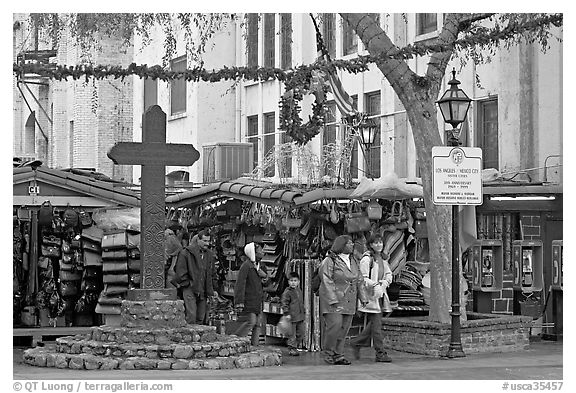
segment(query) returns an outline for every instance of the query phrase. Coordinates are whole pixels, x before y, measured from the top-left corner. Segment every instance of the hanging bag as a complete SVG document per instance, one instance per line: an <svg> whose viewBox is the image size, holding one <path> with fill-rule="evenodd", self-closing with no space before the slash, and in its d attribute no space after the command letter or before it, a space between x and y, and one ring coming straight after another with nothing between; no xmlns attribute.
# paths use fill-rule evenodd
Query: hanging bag
<svg viewBox="0 0 576 393"><path fill-rule="evenodd" d="M346 217L345 222L346 231L349 233L355 233L369 231L371 227L370 221L368 217L365 213L358 211L354 212L356 204L349 204L349 212Z"/></svg>
<svg viewBox="0 0 576 393"><path fill-rule="evenodd" d="M367 214L369 219L374 220L380 220L382 217L382 206L375 200L371 200L366 209Z"/></svg>
<svg viewBox="0 0 576 393"><path fill-rule="evenodd" d="M83 210L82 209L79 213L79 218L80 224L82 227L83 228L87 228L91 226L92 226L93 222L91 217L89 213Z"/></svg>
<svg viewBox="0 0 576 393"><path fill-rule="evenodd" d="M54 210L49 200L43 202L39 209L38 214L38 224L39 226L48 227L52 226L53 214Z"/></svg>
<svg viewBox="0 0 576 393"><path fill-rule="evenodd" d="M79 224L79 217L78 212L77 212L68 205L66 209L63 214L63 220L67 228L77 228Z"/></svg>
<svg viewBox="0 0 576 393"><path fill-rule="evenodd" d="M301 218L297 218L291 217L291 211L286 212L286 217L282 218L282 226L286 228L300 228L302 224L302 220Z"/></svg>

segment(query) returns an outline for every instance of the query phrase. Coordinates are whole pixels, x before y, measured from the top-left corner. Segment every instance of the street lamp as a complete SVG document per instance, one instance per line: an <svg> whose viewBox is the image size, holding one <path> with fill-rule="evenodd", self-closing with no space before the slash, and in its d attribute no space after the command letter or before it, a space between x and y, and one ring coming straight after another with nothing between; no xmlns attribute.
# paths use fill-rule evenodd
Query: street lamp
<svg viewBox="0 0 576 393"><path fill-rule="evenodd" d="M462 348L460 330L460 279L458 225L458 205L452 205L452 287L451 340L447 354L447 358L466 357ZM456 128L464 121L471 102L470 98L457 86L461 83L455 78L456 72L454 68L452 71L452 79L448 82L450 87L437 102L444 119L445 123L450 124L453 128L447 141L447 146L460 146L459 137L460 131Z"/></svg>
<svg viewBox="0 0 576 393"><path fill-rule="evenodd" d="M460 82L455 78L456 72L454 68L452 71L452 78L448 83L450 87L437 102L445 122L452 126L451 136L448 138L449 146L459 146L459 137L460 131L456 128L464 121L470 106L471 100L462 89L458 88Z"/></svg>
<svg viewBox="0 0 576 393"><path fill-rule="evenodd" d="M371 118L364 114L362 114L361 120L357 126L357 132L363 147L367 173L372 177L370 173L369 173L371 161L370 151L371 147L374 143L377 131L377 125L375 121Z"/></svg>

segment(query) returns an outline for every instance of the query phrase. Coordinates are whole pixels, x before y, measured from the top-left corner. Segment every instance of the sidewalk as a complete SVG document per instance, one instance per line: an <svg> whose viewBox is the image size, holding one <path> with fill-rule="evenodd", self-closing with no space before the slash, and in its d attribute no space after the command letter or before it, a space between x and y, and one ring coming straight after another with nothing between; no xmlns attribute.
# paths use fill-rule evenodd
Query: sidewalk
<svg viewBox="0 0 576 393"><path fill-rule="evenodd" d="M339 366L329 365L324 362L321 353L301 352L301 356L296 357L288 356L287 349L282 346L284 366L248 369L179 371L145 370L136 370L88 371L34 367L23 364L22 353L25 348L13 348L13 379L20 380L80 379L159 380L193 380L230 379L265 380L269 379L292 380L368 380L372 379L395 380L563 380L563 342L540 341L531 343L528 350L509 353L469 354L464 358L454 359L438 358L400 352L391 351L392 363L374 363L373 349L363 349L361 359L357 361L353 359L350 348L346 354L353 363L349 366Z"/></svg>

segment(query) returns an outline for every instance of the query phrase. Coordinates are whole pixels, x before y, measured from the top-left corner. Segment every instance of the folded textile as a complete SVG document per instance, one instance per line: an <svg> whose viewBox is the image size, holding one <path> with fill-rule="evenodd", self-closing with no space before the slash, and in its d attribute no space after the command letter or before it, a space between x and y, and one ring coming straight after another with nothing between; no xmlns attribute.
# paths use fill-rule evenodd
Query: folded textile
<svg viewBox="0 0 576 393"><path fill-rule="evenodd" d="M126 274L104 274L103 277L103 281L104 283L117 284L128 284L128 275Z"/></svg>
<svg viewBox="0 0 576 393"><path fill-rule="evenodd" d="M118 315L121 313L121 309L120 305L116 305L102 304L98 303L95 309L95 312L101 314Z"/></svg>
<svg viewBox="0 0 576 393"><path fill-rule="evenodd" d="M106 284L103 291L102 292L103 295L117 295L126 293L128 291L128 287L123 285L107 284Z"/></svg>
<svg viewBox="0 0 576 393"><path fill-rule="evenodd" d="M102 269L103 273L124 273L128 271L128 265L127 261L119 262L121 261L114 261L114 262L103 260Z"/></svg>

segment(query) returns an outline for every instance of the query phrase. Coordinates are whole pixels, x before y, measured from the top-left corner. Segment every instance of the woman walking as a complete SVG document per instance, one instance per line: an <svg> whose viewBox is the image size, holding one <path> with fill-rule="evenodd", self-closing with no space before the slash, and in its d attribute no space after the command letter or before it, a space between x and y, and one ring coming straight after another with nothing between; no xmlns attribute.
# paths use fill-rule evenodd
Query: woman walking
<svg viewBox="0 0 576 393"><path fill-rule="evenodd" d="M391 359L383 348L382 325L382 312L388 313L392 311L386 290L392 281L392 273L387 261L388 257L385 253L382 253L383 247L383 240L381 236L377 234L369 237L367 241L368 249L364 254L360 262L360 269L363 275L369 301L367 305L359 308L360 312L366 313L367 320L367 324L357 337L350 341L351 343L355 359L360 359L360 349L364 346L370 347L370 341L372 340L376 353L375 362L391 362Z"/></svg>
<svg viewBox="0 0 576 393"><path fill-rule="evenodd" d="M320 309L323 315L325 323L325 333L323 349L325 353L325 361L330 364L343 365L350 365L352 363L343 356L345 338L348 332L359 301L363 307L368 303L364 288L363 278L357 261L352 254L354 245L351 236L343 235L336 238L329 253L320 266L319 271L321 282L319 290L320 302Z"/></svg>

